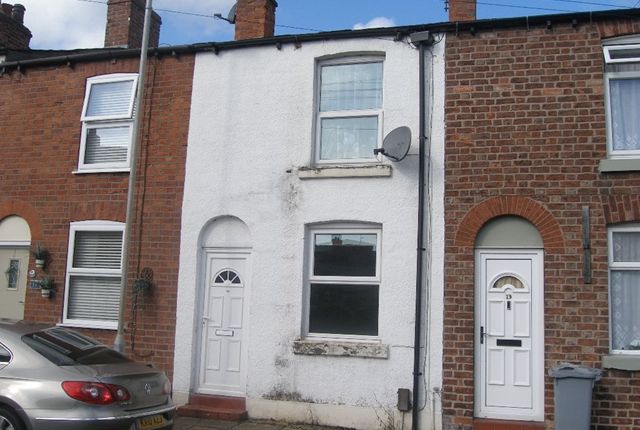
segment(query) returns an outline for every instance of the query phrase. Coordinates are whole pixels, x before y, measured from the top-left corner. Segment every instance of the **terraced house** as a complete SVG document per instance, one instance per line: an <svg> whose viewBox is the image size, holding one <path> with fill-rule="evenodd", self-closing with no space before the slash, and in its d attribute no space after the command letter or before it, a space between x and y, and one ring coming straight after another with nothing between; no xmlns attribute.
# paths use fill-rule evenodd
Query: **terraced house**
<svg viewBox="0 0 640 430"><path fill-rule="evenodd" d="M475 21L472 8L453 32L448 33L446 52L446 95L445 208L446 220L443 414L446 428L515 428L527 421L534 428L554 428L554 381L547 372L562 361L604 370L602 380L595 384L592 423L598 429L628 429L640 427L639 330L638 264L640 208L640 165L638 161L640 138L639 10L632 10Z"/></svg>
<svg viewBox="0 0 640 430"><path fill-rule="evenodd" d="M236 40L157 48L160 20L155 16L142 105L135 104L144 7L141 0L109 1L105 48L67 51L31 51L20 5L0 4L0 141L5 154L0 160L0 264L7 276L0 288L0 316L75 327L112 344L119 321L124 324L126 353L169 371L181 414L236 419L248 416L367 429L482 429L555 428L557 414L551 369L565 361L603 371L595 385L591 418L595 429L640 428L640 332L638 278L640 259L640 11L636 9L501 19L477 20L475 1L449 0L449 22L400 27L274 36L275 0L239 0L235 13ZM134 161L136 169L123 317L119 317L127 194ZM142 125L134 158L133 121L137 116ZM43 297L44 279L53 280L53 295ZM39 247L46 258L42 265L28 252Z"/></svg>

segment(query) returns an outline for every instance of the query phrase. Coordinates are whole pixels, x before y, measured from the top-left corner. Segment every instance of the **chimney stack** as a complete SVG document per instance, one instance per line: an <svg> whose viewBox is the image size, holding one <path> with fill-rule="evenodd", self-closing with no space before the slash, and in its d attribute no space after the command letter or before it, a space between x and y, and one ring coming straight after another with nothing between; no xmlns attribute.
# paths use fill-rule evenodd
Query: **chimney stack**
<svg viewBox="0 0 640 430"><path fill-rule="evenodd" d="M24 21L25 7L20 4L11 5L11 4L4 3L0 5L0 48L4 48L14 50L25 50L29 48L29 43L32 36L31 32L23 24Z"/></svg>
<svg viewBox="0 0 640 430"><path fill-rule="evenodd" d="M25 8L23 5L19 4L15 4L12 8L11 16L13 19L21 24L23 24L24 20Z"/></svg>
<svg viewBox="0 0 640 430"><path fill-rule="evenodd" d="M108 0L107 19L104 47L141 48L142 42L145 10L146 4L145 0ZM154 11L151 20L151 28L149 42L149 47L158 47L159 43L161 20L160 16Z"/></svg>
<svg viewBox="0 0 640 430"><path fill-rule="evenodd" d="M449 22L468 21L476 21L476 0L448 0L449 16Z"/></svg>
<svg viewBox="0 0 640 430"><path fill-rule="evenodd" d="M275 21L275 11L278 3L274 0L238 0L237 4L235 26L235 40L240 40L271 37L274 35Z"/></svg>

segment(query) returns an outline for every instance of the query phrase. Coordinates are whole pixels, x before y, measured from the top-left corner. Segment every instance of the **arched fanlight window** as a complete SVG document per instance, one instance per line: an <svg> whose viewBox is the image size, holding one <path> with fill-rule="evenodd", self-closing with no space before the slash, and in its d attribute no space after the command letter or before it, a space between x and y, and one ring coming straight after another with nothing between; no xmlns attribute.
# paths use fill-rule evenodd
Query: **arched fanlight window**
<svg viewBox="0 0 640 430"><path fill-rule="evenodd" d="M525 287L521 280L520 280L514 276L510 275L502 276L495 281L492 286L492 289L501 289L508 286L511 286L516 289L524 289Z"/></svg>
<svg viewBox="0 0 640 430"><path fill-rule="evenodd" d="M214 285L226 285L224 286L233 285L238 286L241 284L241 280L238 274L234 270L230 269L223 269L215 275L214 280Z"/></svg>

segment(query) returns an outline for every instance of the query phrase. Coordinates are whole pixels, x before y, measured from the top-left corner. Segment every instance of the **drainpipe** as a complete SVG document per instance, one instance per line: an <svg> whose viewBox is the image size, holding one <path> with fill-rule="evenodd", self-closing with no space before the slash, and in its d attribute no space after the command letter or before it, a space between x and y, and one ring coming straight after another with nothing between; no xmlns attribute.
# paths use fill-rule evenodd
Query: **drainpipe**
<svg viewBox="0 0 640 430"><path fill-rule="evenodd" d="M426 130L426 109L425 104L426 100L425 65L425 45L432 42L432 35L427 31L410 34L411 42L418 45L419 49L419 125L419 165L418 188L418 215L417 238L416 283L414 349L412 417L412 430L417 430L419 426L420 380L423 375L420 364L421 360L422 310L424 255L426 249L424 229L425 199L425 161L427 141Z"/></svg>
<svg viewBox="0 0 640 430"><path fill-rule="evenodd" d="M129 258L129 247L131 231L131 226L134 221L135 216L134 211L135 206L134 202L137 173L137 150L142 120L144 116L143 97L144 93L148 47L150 32L150 27L152 11L152 0L146 0L142 45L140 55L138 82L136 94L136 113L133 124L130 160L130 170L128 186L126 218L124 231L123 244L121 288L119 305L118 324L117 333L114 342L114 349L119 352L124 352L124 320Z"/></svg>

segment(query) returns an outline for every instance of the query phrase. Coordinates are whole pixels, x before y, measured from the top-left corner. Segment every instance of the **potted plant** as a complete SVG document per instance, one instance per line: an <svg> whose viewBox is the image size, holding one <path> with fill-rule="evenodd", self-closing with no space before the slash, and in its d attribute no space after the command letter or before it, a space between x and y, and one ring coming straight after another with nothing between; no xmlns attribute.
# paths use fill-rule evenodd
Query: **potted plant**
<svg viewBox="0 0 640 430"><path fill-rule="evenodd" d="M46 264L47 255L48 255L46 250L42 247L40 243L38 243L34 249L32 251L33 254L35 259L35 264L37 268L44 268L45 262Z"/></svg>
<svg viewBox="0 0 640 430"><path fill-rule="evenodd" d="M53 281L50 277L46 276L40 281L41 294L43 298L49 298L51 295L52 290L54 290L54 283Z"/></svg>

